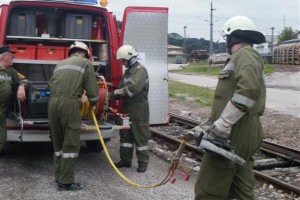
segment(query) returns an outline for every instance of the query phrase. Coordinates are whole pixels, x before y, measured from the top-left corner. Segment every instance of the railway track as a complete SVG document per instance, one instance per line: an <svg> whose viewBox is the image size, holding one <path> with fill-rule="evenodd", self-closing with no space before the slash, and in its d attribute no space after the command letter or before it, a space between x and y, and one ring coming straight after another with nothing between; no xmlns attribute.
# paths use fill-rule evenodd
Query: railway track
<svg viewBox="0 0 300 200"><path fill-rule="evenodd" d="M254 172L256 177L272 184L283 190L291 192L300 195L300 151L296 149L291 148L281 145L269 142L264 140L258 153L255 157L255 161ZM154 140L164 140L164 142L170 143L169 147L174 147L174 143L178 144L176 147L178 146L181 140L180 132L197 126L201 122L184 117L171 113L169 113L170 119L170 126L160 127L152 127L151 130ZM203 151L198 148L195 143L191 142L186 145L186 151L194 157L197 160L201 161ZM175 133L167 129L175 129Z"/></svg>

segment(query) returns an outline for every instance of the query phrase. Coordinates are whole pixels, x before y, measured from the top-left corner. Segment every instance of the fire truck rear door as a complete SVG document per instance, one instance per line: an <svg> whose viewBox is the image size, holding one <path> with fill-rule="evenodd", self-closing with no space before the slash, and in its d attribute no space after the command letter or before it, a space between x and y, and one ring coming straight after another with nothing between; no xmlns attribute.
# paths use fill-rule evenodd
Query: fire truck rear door
<svg viewBox="0 0 300 200"><path fill-rule="evenodd" d="M150 124L164 124L168 122L169 118L168 111L169 111L168 104L168 76L167 59L168 13L168 8L148 7L127 7L124 13L120 38L120 45L131 45L135 47L139 53L140 61L148 70L150 87L149 92L150 120Z"/></svg>

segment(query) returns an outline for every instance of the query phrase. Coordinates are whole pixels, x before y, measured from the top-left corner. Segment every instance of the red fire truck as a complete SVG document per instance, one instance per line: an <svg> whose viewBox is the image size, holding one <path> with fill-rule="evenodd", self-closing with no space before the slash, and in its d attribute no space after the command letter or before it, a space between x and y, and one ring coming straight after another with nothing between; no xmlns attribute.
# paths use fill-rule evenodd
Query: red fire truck
<svg viewBox="0 0 300 200"><path fill-rule="evenodd" d="M66 58L69 46L75 41L82 41L88 45L92 54L91 58L96 74L99 74L98 80L99 88L99 100L96 113L101 133L106 140L118 136L119 130L123 128L128 128L128 119L121 114L116 112L117 108L116 102L108 102L106 98L108 90L112 90L118 85L123 73L121 63L116 62L116 51L121 45L130 44L138 49L140 61L148 68L150 87L149 97L150 107L150 124L163 124L168 122L168 88L167 55L168 8L148 7L129 7L125 9L121 28L118 29L116 17L113 13L96 1L92 0L75 0L71 1L47 0L13 0L0 2L0 45L7 45L16 52L13 67L19 72L21 76L25 76L29 81L26 91L27 95L26 102L17 102L15 98L11 98L7 115L7 140L14 142L35 142L50 141L50 136L47 115L47 105L50 92L48 82L52 76L53 70L57 62ZM81 138L91 150L100 151L101 149L97 133L89 117L82 118ZM104 106L112 108L109 113ZM83 105L82 114L86 112Z"/></svg>

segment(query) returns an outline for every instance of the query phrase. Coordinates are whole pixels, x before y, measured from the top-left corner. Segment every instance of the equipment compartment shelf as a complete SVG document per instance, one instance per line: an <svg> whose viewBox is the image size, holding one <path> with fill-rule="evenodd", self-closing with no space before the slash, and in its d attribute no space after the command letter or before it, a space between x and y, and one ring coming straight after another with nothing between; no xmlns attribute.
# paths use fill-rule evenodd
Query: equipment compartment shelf
<svg viewBox="0 0 300 200"><path fill-rule="evenodd" d="M52 42L50 41L57 42L75 41L91 42L94 43L106 43L106 40L101 40L87 39L83 39L67 38L63 38L41 37L37 37L19 36L7 36L6 39L10 41L17 40L35 41L43 41Z"/></svg>

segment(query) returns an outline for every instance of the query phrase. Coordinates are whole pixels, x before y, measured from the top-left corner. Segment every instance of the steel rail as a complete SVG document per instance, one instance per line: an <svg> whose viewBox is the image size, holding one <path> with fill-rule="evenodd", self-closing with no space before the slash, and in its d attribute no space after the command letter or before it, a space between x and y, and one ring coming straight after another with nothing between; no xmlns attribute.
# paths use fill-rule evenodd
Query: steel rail
<svg viewBox="0 0 300 200"><path fill-rule="evenodd" d="M296 149L285 146L278 144L273 143L265 140L263 140L261 146L260 150L264 152L267 152L273 155L275 155L286 159L292 162L300 164L300 151ZM190 119L186 117L183 117L179 115L173 113L169 113L170 117L170 121L174 121L181 124L184 124L192 128L200 124L200 122L195 120Z"/></svg>

